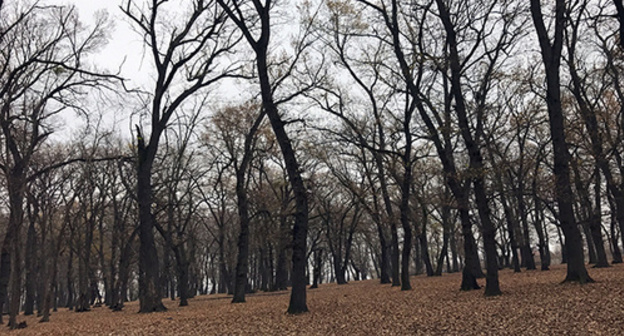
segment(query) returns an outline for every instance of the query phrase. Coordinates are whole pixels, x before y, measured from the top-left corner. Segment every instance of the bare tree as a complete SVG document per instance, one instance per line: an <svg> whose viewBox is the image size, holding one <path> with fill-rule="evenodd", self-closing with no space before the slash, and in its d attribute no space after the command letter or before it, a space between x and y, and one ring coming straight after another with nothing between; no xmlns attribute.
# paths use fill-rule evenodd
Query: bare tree
<svg viewBox="0 0 624 336"><path fill-rule="evenodd" d="M294 148L290 137L286 131L286 123L278 108L281 103L288 101L310 88L308 84L288 94L283 98L276 97L276 89L296 70L304 51L308 48L310 42L306 38L309 34L311 23L307 23L301 35L300 40L296 42L294 57L284 71L284 75L274 79L269 73L273 66L270 62L269 46L272 29L271 18L271 11L276 5L270 0L254 0L247 2L236 0L217 0L221 7L226 11L228 16L236 25L255 54L255 65L260 87L263 108L270 122L281 150L295 198L295 221L293 231L293 254L292 289L289 306L288 313L294 314L303 313L308 311L306 300L306 281L305 271L307 262L306 255L308 216L308 196Z"/></svg>
<svg viewBox="0 0 624 336"><path fill-rule="evenodd" d="M564 43L564 31L566 27L566 21L565 14L567 10L566 2L562 0L556 0L554 8L554 32L551 39L545 24L540 0L531 0L531 13L539 41L542 59L546 76L546 101L549 117L552 142L554 154L555 193L558 207L560 224L566 239L565 245L567 260L567 273L565 281L574 281L582 283L593 282L585 267L582 238L574 217L573 204L573 195L570 177L570 155L566 141L565 134L564 116L562 110L560 68Z"/></svg>
<svg viewBox="0 0 624 336"><path fill-rule="evenodd" d="M81 109L80 99L93 86L105 86L105 81L113 77L91 72L83 59L107 41L104 32L107 28L108 22L105 16L100 16L92 28L86 28L79 20L73 7L54 6L42 7L35 3L12 7L12 12L4 11L1 30L0 73L0 126L3 138L3 155L0 167L6 178L10 202L10 223L2 248L2 261L0 267L0 297L4 298L10 274L11 282L9 313L9 326L16 329L21 292L21 247L20 240L24 217L23 207L26 183L38 173L29 168L32 158L53 131L50 122L56 115L70 107Z"/></svg>
<svg viewBox="0 0 624 336"><path fill-rule="evenodd" d="M154 215L152 211L153 196L152 171L160 140L172 117L192 96L226 77L233 76L232 71L237 65L228 61L221 62L240 39L228 26L225 14L213 1L195 0L187 2L190 10L179 17L166 17L165 12L174 10L165 0L141 1L129 0L122 5L122 10L133 23L135 28L142 36L151 56L156 73L156 81L153 91L148 95L149 103L149 118L151 130L149 135L136 126L138 159L137 166L137 199L139 206L139 237L141 244L139 253L140 311L145 313L166 310L161 301L159 281L159 267L158 256L154 240Z"/></svg>

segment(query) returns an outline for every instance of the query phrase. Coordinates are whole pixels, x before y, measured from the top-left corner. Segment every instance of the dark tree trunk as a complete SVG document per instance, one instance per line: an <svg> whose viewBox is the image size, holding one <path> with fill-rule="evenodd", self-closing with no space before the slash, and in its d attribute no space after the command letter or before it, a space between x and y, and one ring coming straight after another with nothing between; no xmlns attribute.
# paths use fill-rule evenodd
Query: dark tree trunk
<svg viewBox="0 0 624 336"><path fill-rule="evenodd" d="M469 155L470 168L473 173L472 180L475 196L477 208L481 222L483 234L483 239L486 258L486 283L485 296L492 296L501 294L498 278L498 264L496 246L496 229L494 224L491 219L490 212L483 173L483 158L477 142L479 135L473 136L471 132L461 85L461 78L462 72L457 45L456 35L451 18L446 6L442 0L436 0L440 14L441 19L447 34L446 39L449 50L449 60L451 71L451 91L456 103L455 109L458 119L460 131Z"/></svg>
<svg viewBox="0 0 624 336"><path fill-rule="evenodd" d="M102 278L104 293L104 299L103 301L104 305L109 305L110 301L110 291L109 274L106 270L106 262L104 252L105 245L104 232L105 232L104 227L104 217L105 216L101 215L98 222L99 240L100 245L98 251L99 263L100 263Z"/></svg>
<svg viewBox="0 0 624 336"><path fill-rule="evenodd" d="M74 235L73 230L70 236L70 246L69 251L70 249L68 260L66 277L67 291L67 298L66 307L71 310L73 309L74 305L74 297L73 274L73 261L74 257L73 250L73 241Z"/></svg>
<svg viewBox="0 0 624 336"><path fill-rule="evenodd" d="M5 273L0 274L0 285L8 284L10 287L8 292L9 296L9 320L8 325L12 330L18 327L17 317L20 309L22 281L22 259L21 254L22 250L21 237L21 229L23 225L24 217L24 212L23 208L24 200L25 176L23 164L16 164L15 168L11 170L10 175L7 179L7 186L9 197L9 220L4 243L2 249L2 261L7 260L10 271ZM6 293L6 289L0 288L0 295Z"/></svg>
<svg viewBox="0 0 624 336"><path fill-rule="evenodd" d="M615 203L611 194L607 192L607 197L609 204L611 213L610 218L611 218L610 229L610 238L612 249L613 264L623 263L622 255L620 249L618 245L618 239L616 230L617 222L616 216L613 215L617 210L615 209L616 207Z"/></svg>
<svg viewBox="0 0 624 336"><path fill-rule="evenodd" d="M413 263L414 261L414 274L419 275L423 273L424 265L424 261L422 255L422 251L420 241L419 239L415 239L413 244L414 248Z"/></svg>
<svg viewBox="0 0 624 336"><path fill-rule="evenodd" d="M597 166L594 173L595 174L594 193L594 210L590 219L590 223L589 223L592 239L596 248L598 261L594 267L599 268L605 268L610 266L607 259L601 228L602 211L601 208L601 184L600 171Z"/></svg>
<svg viewBox="0 0 624 336"><path fill-rule="evenodd" d="M522 179L518 179L518 186L515 191L516 191L516 197L518 204L518 209L522 226L522 240L523 244L521 248L522 260L522 264L525 266L527 270L532 270L536 269L536 267L532 248L530 244L529 226L528 223L526 207L524 199L524 182ZM522 175L522 166L520 171Z"/></svg>
<svg viewBox="0 0 624 336"><path fill-rule="evenodd" d="M79 290L79 294L75 309L76 312L83 312L90 311L91 288L90 284L91 250L93 239L93 222L95 214L89 214L91 215L84 214L87 220L84 224L84 239L83 244L79 258L78 280Z"/></svg>
<svg viewBox="0 0 624 336"><path fill-rule="evenodd" d="M452 265L449 266L452 272L454 273L459 272L460 268L460 264L459 259L457 247L457 239L456 237L455 230L453 230L450 235L450 246ZM452 226L455 226L454 222Z"/></svg>
<svg viewBox="0 0 624 336"><path fill-rule="evenodd" d="M177 285L178 296L180 299L179 306L188 306L189 290L189 267L190 263L187 258L186 254L182 246L177 246L174 250L174 254L176 261Z"/></svg>
<svg viewBox="0 0 624 336"><path fill-rule="evenodd" d="M478 284L476 279L483 275L477 253L477 248L472 231L472 224L470 220L470 216L467 208L462 208L459 209L462 226L462 232L464 239L464 266L462 274L461 290L472 290L481 288Z"/></svg>
<svg viewBox="0 0 624 336"><path fill-rule="evenodd" d="M596 181L595 186L595 211L591 212L591 204L586 188L579 189L577 183L577 189L584 203L588 206L589 214L588 213L589 220L588 227L595 249L596 267L609 267L601 231L601 222L600 197L601 191L600 172L604 173L608 190L612 190L617 194L622 191L614 182L609 165L604 153L602 136L599 131L598 122L595 111L590 106L586 98L585 89L582 85L582 80L579 75L577 70L575 56L576 44L578 37L579 20L581 20L580 14L578 19L569 21L572 27L572 33L568 40L568 63L572 80L572 92L577 102L587 130L591 143L592 151L596 164L594 173ZM618 214L622 220L621 224L624 224L624 214ZM618 15L622 6L621 1L615 1L619 2Z"/></svg>
<svg viewBox="0 0 624 336"><path fill-rule="evenodd" d="M402 191L402 199L400 208L400 217L404 232L403 235L403 246L401 264L401 290L411 290L409 267L410 263L410 254L412 246L412 229L409 212L409 189L411 182L411 165L404 168L406 171L404 178L405 180L409 180L409 182L403 182L403 184L409 183L410 185L403 185L402 189L406 187L408 191ZM407 174L408 168L410 173Z"/></svg>
<svg viewBox="0 0 624 336"><path fill-rule="evenodd" d="M313 276L313 281L311 287L310 285L310 289L314 289L319 287L318 286L320 282L321 275L322 261L322 249L316 249L313 254L314 254Z"/></svg>
<svg viewBox="0 0 624 336"><path fill-rule="evenodd" d="M252 158L252 143L256 133L265 115L264 109L257 118L247 134L245 135L243 156L239 166L235 162L236 176L236 191L238 212L240 223L240 230L238 242L238 252L236 270L236 275L234 289L233 303L238 303L245 302L245 295L248 283L247 275L248 269L249 247L249 227L250 223L249 212L249 204L246 187L246 176L247 170ZM231 154L236 156L236 153Z"/></svg>
<svg viewBox="0 0 624 336"><path fill-rule="evenodd" d="M590 223L592 215L592 207L588 191L581 179L580 173L577 165L573 161L571 165L575 176L573 177L576 190L578 194L579 202L575 204L574 209L575 207L577 215L576 217L580 222L587 247L590 264L595 264L597 261L597 255L596 248L592 239L590 227Z"/></svg>
<svg viewBox="0 0 624 336"><path fill-rule="evenodd" d="M4 323L2 319L4 312L5 304L8 303L8 292L9 276L11 268L9 239L8 232L2 245L0 257L0 323Z"/></svg>
<svg viewBox="0 0 624 336"><path fill-rule="evenodd" d="M422 257L424 263L427 276L433 276L434 272L430 257L428 243L427 239L426 232L425 233L426 227L424 223L423 225L423 232L420 234L418 238L420 242L421 257Z"/></svg>
<svg viewBox="0 0 624 336"><path fill-rule="evenodd" d="M307 282L306 273L306 253L308 222L308 198L306 189L292 143L285 129L285 123L280 115L273 96L273 87L269 76L268 57L268 52L271 29L270 18L270 6L268 2L265 7L259 2L255 3L259 21L259 37L255 39L243 18L238 16L240 9L236 3L228 5L222 0L216 0L241 31L254 51L256 56L257 73L259 81L263 108L269 119L283 157L290 184L294 195L295 205L292 247L293 251L292 258L292 287L290 301L287 312L291 314L303 313L308 311L306 300L306 286Z"/></svg>
<svg viewBox="0 0 624 336"><path fill-rule="evenodd" d="M521 267L518 254L518 245L517 240L515 236L516 227L517 227L515 219L507 202L505 197L501 192L501 201L503 204L504 211L507 223L507 227L511 248L512 261L514 272L521 272Z"/></svg>
<svg viewBox="0 0 624 336"><path fill-rule="evenodd" d="M436 264L436 268L433 274L435 276L441 276L442 274L444 263L445 257L448 262L448 248L450 236L451 235L449 222L450 218L450 208L446 203L442 207L442 215L443 237L443 245L439 256ZM445 200L449 199L448 194L448 189L445 189L445 193L446 195ZM450 272L450 262L447 271Z"/></svg>
<svg viewBox="0 0 624 336"><path fill-rule="evenodd" d="M374 157L383 201L391 232L391 240L390 245L388 248L390 252L390 264L391 270L392 286L400 286L401 282L399 276L400 272L399 265L399 248L397 226L395 219L392 203L389 195L386 177L384 170L382 157L380 153L376 153ZM383 148L385 141L382 129L379 129L381 146ZM380 124L378 128L382 127ZM382 256L384 252L382 251Z"/></svg>
<svg viewBox="0 0 624 336"><path fill-rule="evenodd" d="M383 284L392 283L392 286L400 286L399 273L398 236L392 204L389 196L384 165L383 164L383 158L381 152L374 152L373 156L375 164L376 174L379 181L383 204L391 230L391 241L389 245L386 236L386 231L381 221L381 216L376 212L378 230L381 248L380 273L380 282ZM378 109L374 107L374 112L376 123L376 130L379 136L379 144L380 150L385 150L386 142L384 128L381 122Z"/></svg>
<svg viewBox="0 0 624 336"><path fill-rule="evenodd" d="M386 235L380 222L377 222L377 227L379 236L380 248L380 258L379 263L380 271L379 269L380 283L385 284L391 283L390 272L389 257L388 253L390 248L386 239Z"/></svg>
<svg viewBox="0 0 624 336"><path fill-rule="evenodd" d="M271 290L286 290L288 285L288 275L286 254L288 245L286 241L287 237L286 232L288 229L288 223L287 218L284 214L280 217L279 236L279 241L277 247L277 255L274 288ZM286 210L286 205L282 204L282 209ZM287 203L286 198L282 202Z"/></svg>
<svg viewBox="0 0 624 336"><path fill-rule="evenodd" d="M159 261L154 239L154 223L155 219L151 211L153 191L151 181L152 166L156 153L156 149L160 134L158 129L152 129L151 141L147 147L144 141L142 135L137 125L138 162L137 167L137 199L139 207L139 239L140 243L139 252L139 312L145 313L165 311L166 307L162 303L160 286Z"/></svg>
<svg viewBox="0 0 624 336"><path fill-rule="evenodd" d="M225 257L225 238L224 229L221 225L220 229L218 241L219 250L218 252L219 274L218 288L217 292L220 294L227 293L229 290L230 285L229 281L230 277Z"/></svg>
<svg viewBox="0 0 624 336"><path fill-rule="evenodd" d="M270 273L271 271L270 266L270 262L271 254L265 251L270 251L271 247L269 243L264 246L267 248L260 248L259 250L260 266L259 264L260 270L259 269L260 277L260 290L267 292L271 286L271 278Z"/></svg>
<svg viewBox="0 0 624 336"><path fill-rule="evenodd" d="M518 244L516 236L516 228L518 227L516 217L513 213L511 208L508 203L507 196L504 189L502 175L499 171L495 171L495 176L498 190L500 194L500 201L502 205L507 225L507 229L511 250L512 262L515 273L521 272L521 266L518 254ZM493 155L492 158L493 161Z"/></svg>
<svg viewBox="0 0 624 336"><path fill-rule="evenodd" d="M620 231L620 235L621 241L624 247L624 193L621 188L614 187L615 182L609 183L609 179L607 179L607 186L611 186L610 191L611 195L613 196L613 200L615 205L615 216L619 225ZM603 172L604 174L604 169Z"/></svg>
<svg viewBox="0 0 624 336"><path fill-rule="evenodd" d="M132 247L135 237L138 232L135 229L123 246L120 251L118 271L118 276L113 286L113 291L111 297L111 304L110 308L114 311L121 311L123 308L126 295L130 272L130 262L132 258Z"/></svg>
<svg viewBox="0 0 624 336"><path fill-rule="evenodd" d="M585 219L581 225L583 232L582 232L584 236L587 247L589 260L588 261L589 264L596 264L598 260L596 248L593 240L591 231L589 221L591 221L591 214L589 218Z"/></svg>
<svg viewBox="0 0 624 336"><path fill-rule="evenodd" d="M551 45L550 38L543 20L540 0L531 0L531 13L536 28L545 69L547 90L546 99L548 110L554 158L555 192L559 213L560 224L566 239L565 246L567 261L567 274L564 281L574 281L582 283L593 282L585 267L581 234L578 229L574 216L573 207L573 195L570 183L570 175L569 166L570 156L565 137L565 129L560 90L561 85L560 78L560 71L561 53L563 42L563 33L565 29L565 18L566 4L564 0L556 0L555 11L555 25L554 41Z"/></svg>
<svg viewBox="0 0 624 336"><path fill-rule="evenodd" d="M31 217L27 233L26 252L25 260L27 261L26 266L25 298L23 310L24 310L24 315L32 315L34 312L34 305L36 294L37 280L36 278L37 272L36 268L39 258L36 257L36 248L38 245L36 242L35 219Z"/></svg>
<svg viewBox="0 0 624 336"><path fill-rule="evenodd" d="M334 270L336 278L336 281L338 285L342 285L347 284L346 275L346 269L342 267L341 262L341 257L335 254L334 254L333 258Z"/></svg>
<svg viewBox="0 0 624 336"><path fill-rule="evenodd" d="M41 316L42 317L39 322L49 322L50 310L53 306L56 312L56 300L58 284L58 266L60 246L61 246L64 229L59 236L55 247L53 248L54 243L50 243L49 249L53 251L52 264L48 266L44 262L43 268L45 280L50 274L50 279L42 281L42 294L43 300L40 308Z"/></svg>
<svg viewBox="0 0 624 336"><path fill-rule="evenodd" d="M307 190L302 179L301 172L291 141L285 130L285 125L273 100L273 94L268 73L267 56L270 25L268 7L265 14L261 15L263 36L262 43L255 46L257 61L257 66L261 89L263 105L271 124L282 153L295 200L295 209L292 246L293 251L292 258L292 287L288 313L293 314L303 313L308 311L306 300L306 278L305 271L307 262L306 253L308 222L308 203Z"/></svg>
<svg viewBox="0 0 624 336"><path fill-rule="evenodd" d="M511 172L509 173L513 191L517 202L518 209L518 213L520 220L522 237L517 237L516 244L518 240L522 243L520 247L521 253L521 265L528 270L532 270L536 269L535 261L531 244L528 220L528 216L525 202L524 177L525 171L523 161L521 161L518 168L518 177L515 184L511 178ZM524 156L524 149L525 141L519 141L520 153L522 159Z"/></svg>
<svg viewBox="0 0 624 336"><path fill-rule="evenodd" d="M248 203L244 182L244 177L245 171L241 168L237 173L236 192L238 200L238 211L240 223L240 231L238 241L238 253L235 274L234 295L232 301L234 303L240 303L245 302L245 295L248 282L247 275L248 269L249 247L249 226Z"/></svg>
<svg viewBox="0 0 624 336"><path fill-rule="evenodd" d="M546 240L543 226L544 224L541 202L537 194L537 185L534 179L533 184L534 212L534 224L538 237L539 244L538 245L540 257L541 271L549 270L550 262L550 252L547 240Z"/></svg>

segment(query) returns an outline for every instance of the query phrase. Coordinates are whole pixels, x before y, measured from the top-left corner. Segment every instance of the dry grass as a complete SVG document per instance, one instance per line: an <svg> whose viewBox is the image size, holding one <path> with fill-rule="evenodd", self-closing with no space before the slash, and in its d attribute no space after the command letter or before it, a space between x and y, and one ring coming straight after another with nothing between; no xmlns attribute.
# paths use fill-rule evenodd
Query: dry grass
<svg viewBox="0 0 624 336"><path fill-rule="evenodd" d="M129 303L123 312L112 312L106 308L96 308L87 313L73 313L64 309L52 315L51 322L42 324L33 317L19 318L28 322L27 329L10 332L11 335L533 335L624 335L624 265L618 265L608 269L591 269L590 273L597 283L585 285L559 283L565 276L565 268L559 265L549 272L525 271L517 275L508 270L501 272L500 280L504 295L493 298L485 298L482 291L462 292L458 291L460 274L445 275L441 278L413 277L412 284L414 290L405 292L374 281L353 282L344 286L329 284L308 292L309 313L295 316L285 314L289 298L288 292L264 293L249 296L245 304L231 304L228 297L221 295L202 296L191 300L188 307L178 308L175 301L165 300L169 312L137 315L137 303ZM9 333L6 327L0 327L0 333Z"/></svg>

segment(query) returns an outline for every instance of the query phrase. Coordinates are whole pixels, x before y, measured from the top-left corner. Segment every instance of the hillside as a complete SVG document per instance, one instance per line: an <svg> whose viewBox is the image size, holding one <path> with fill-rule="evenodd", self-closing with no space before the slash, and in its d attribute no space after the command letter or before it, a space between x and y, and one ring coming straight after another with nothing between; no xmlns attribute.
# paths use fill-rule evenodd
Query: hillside
<svg viewBox="0 0 624 336"><path fill-rule="evenodd" d="M11 332L4 326L0 330L1 334L22 335L408 335L593 335L615 335L624 333L624 266L618 265L608 269L589 269L597 283L585 285L561 284L566 268L558 265L548 272L526 271L516 274L508 270L501 271L500 278L504 296L492 298L484 298L481 291L459 292L460 274L445 275L440 278L412 277L414 291L402 292L397 288L379 285L376 280L356 282L343 286L333 284L321 285L319 289L308 291L308 304L311 312L300 316L290 316L284 313L288 303L288 292L260 293L250 296L246 304L231 304L229 297L222 295L203 296L192 299L189 306L181 308L168 299L163 302L170 308L167 313L137 314L137 303L130 303L123 312L112 312L106 308L95 308L89 313L74 313L63 309L52 315L50 323L40 324L35 317L27 317L28 328Z"/></svg>

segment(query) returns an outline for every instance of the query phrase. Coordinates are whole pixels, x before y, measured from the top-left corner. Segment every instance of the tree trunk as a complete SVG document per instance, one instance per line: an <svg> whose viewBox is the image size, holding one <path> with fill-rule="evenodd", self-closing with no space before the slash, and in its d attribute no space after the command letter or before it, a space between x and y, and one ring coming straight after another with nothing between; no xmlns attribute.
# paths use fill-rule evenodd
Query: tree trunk
<svg viewBox="0 0 624 336"><path fill-rule="evenodd" d="M419 238L420 244L421 256L424 262L426 272L427 276L433 276L434 272L430 257L428 243L426 234L425 230L426 230L425 222L425 224L423 224L423 232L419 235L418 240Z"/></svg>
<svg viewBox="0 0 624 336"><path fill-rule="evenodd" d="M277 255L275 277L275 281L273 290L286 290L288 285L288 275L286 255L287 247L288 245L286 241L287 237L286 232L288 229L288 223L286 215L281 215L280 219L279 232L279 241L277 247L278 248ZM282 203L282 210L286 210L286 205ZM284 199L283 202L285 203L288 201Z"/></svg>
<svg viewBox="0 0 624 336"><path fill-rule="evenodd" d="M292 246L293 250L292 261L292 287L288 313L293 314L303 313L308 311L306 300L306 278L305 271L307 262L306 253L308 222L308 203L307 190L304 184L299 165L290 139L285 129L285 125L273 100L273 94L268 72L267 60L269 20L267 8L266 18L263 16L263 33L266 29L266 40L262 40L267 44L256 45L257 66L260 83L263 106L268 117L281 150L295 200L295 208Z"/></svg>
<svg viewBox="0 0 624 336"><path fill-rule="evenodd" d="M342 285L347 284L346 277L346 269L342 267L341 259L340 255L334 254L333 257L335 274L336 276L336 281L338 285Z"/></svg>
<svg viewBox="0 0 624 336"><path fill-rule="evenodd" d="M618 245L618 239L616 230L617 222L616 216L613 215L617 211L615 203L611 194L607 192L607 197L609 204L611 213L610 216L611 220L610 227L610 238L612 249L613 264L623 263L622 255L620 249Z"/></svg>
<svg viewBox="0 0 624 336"><path fill-rule="evenodd" d="M390 273L389 266L389 256L388 254L389 248L385 232L384 232L382 224L379 222L376 223L379 237L380 247L380 262L379 260L380 267L379 273L380 279L380 284L386 284L391 283Z"/></svg>
<svg viewBox="0 0 624 336"><path fill-rule="evenodd" d="M515 219L507 202L505 197L501 190L501 202L503 206L504 211L507 223L507 227L511 248L512 261L514 272L521 272L521 267L518 254L518 244L515 235L517 225Z"/></svg>
<svg viewBox="0 0 624 336"><path fill-rule="evenodd" d="M539 245L538 245L540 257L541 271L549 270L550 262L550 252L548 244L545 238L545 235L543 227L543 217L541 203L537 194L537 187L534 179L533 185L534 209L534 224L538 237Z"/></svg>
<svg viewBox="0 0 624 336"><path fill-rule="evenodd" d="M235 285L234 290L233 303L238 303L245 302L245 294L247 290L248 281L247 277L249 252L249 227L250 223L249 212L249 204L246 187L246 180L245 176L252 157L252 141L265 115L263 110L255 121L248 132L245 136L243 155L239 166L235 167L236 171L236 187L237 205L240 224L240 230L238 242L238 250ZM231 154L236 156L236 153Z"/></svg>
<svg viewBox="0 0 624 336"><path fill-rule="evenodd" d="M445 257L448 262L448 249L451 232L450 222L451 212L450 207L447 203L442 206L442 213L443 239L443 245L439 256L437 262L435 271L433 275L438 276L442 275L443 268ZM448 188L445 188L445 201L447 201L450 197L448 190ZM447 262L447 271L450 272L450 263Z"/></svg>
<svg viewBox="0 0 624 336"><path fill-rule="evenodd" d="M624 232L624 193L614 180L609 164L604 152L603 138L599 130L599 125L596 113L586 99L585 89L582 84L583 82L578 73L575 61L576 42L578 38L578 21L571 21L573 26L571 37L567 39L569 40L568 53L570 74L572 81L572 92L579 106L580 111L591 142L592 153L596 162L596 173L598 176L601 170L605 178L608 192L612 194L616 200L615 215L620 225L620 229ZM608 264L601 258L604 251L604 246L600 229L595 227L594 218L590 224L590 229L597 251L598 263L603 267ZM615 0L619 18L621 24L624 17L623 7L620 0ZM597 184L596 191L598 200L600 184ZM624 25L620 25L620 30L624 29ZM620 36L621 41L624 41L624 36ZM600 204L595 204L598 209ZM600 220L598 220L598 226L600 226ZM623 241L624 243L624 235L622 235ZM599 176L595 179L600 180Z"/></svg>
<svg viewBox="0 0 624 336"><path fill-rule="evenodd" d="M477 248L472 231L472 225L467 208L462 208L459 209L462 226L462 232L464 239L464 257L465 259L462 274L461 290L472 290L481 288L475 280L483 274L481 268L477 252Z"/></svg>
<svg viewBox="0 0 624 336"><path fill-rule="evenodd" d="M566 4L564 0L556 0L555 15L555 25L554 41L552 45L543 20L540 0L531 0L531 13L536 28L545 69L547 90L546 99L549 117L549 121L554 157L555 195L558 206L560 225L565 236L565 249L567 260L567 274L564 281L573 281L582 283L593 282L585 267L581 234L575 221L573 209L573 195L570 183L570 175L569 166L570 156L565 137L565 129L560 90L561 85L560 78L560 71L561 53L563 42L563 33L565 29L565 18Z"/></svg>
<svg viewBox="0 0 624 336"><path fill-rule="evenodd" d="M183 246L179 245L174 250L174 255L176 260L177 285L178 295L180 299L179 306L188 306L189 288L189 267L190 263L187 259Z"/></svg>
<svg viewBox="0 0 624 336"><path fill-rule="evenodd" d="M447 36L446 40L449 50L449 60L451 71L451 92L456 102L455 111L458 119L460 131L469 155L469 166L472 173L472 183L475 195L477 208L482 226L484 246L486 258L486 283L485 296L492 296L501 294L498 278L498 266L495 234L496 236L496 229L490 217L490 212L483 173L483 158L478 143L478 133L476 137L471 134L464 97L462 91L461 81L462 71L459 58L456 36L450 14L442 0L436 0L437 5L440 12L440 18L444 26Z"/></svg>
<svg viewBox="0 0 624 336"><path fill-rule="evenodd" d="M83 312L90 311L91 292L90 281L90 267L91 265L90 260L93 237L93 222L95 214L85 215L89 217L84 224L84 239L80 257L79 258L79 266L78 275L79 279L78 283L79 287L79 294L77 303L75 309L76 312Z"/></svg>
<svg viewBox="0 0 624 336"><path fill-rule="evenodd" d="M516 189L516 197L518 204L518 209L522 226L522 233L523 235L522 240L523 244L521 248L522 262L527 270L532 270L536 269L536 267L532 249L530 243L529 227L528 223L526 207L524 199L524 182L522 179L518 179L518 186Z"/></svg>
<svg viewBox="0 0 624 336"><path fill-rule="evenodd" d="M597 256L597 264L593 267L600 268L605 268L610 266L608 262L604 245L601 228L602 228L601 223L602 214L601 207L601 184L600 171L597 166L594 173L595 174L594 193L594 210L590 219L589 225L593 242L596 248Z"/></svg>
<svg viewBox="0 0 624 336"><path fill-rule="evenodd" d="M158 139L160 135L157 125L153 125L150 142L148 146L146 146L142 135L137 125L138 160L137 171L137 198L139 210L139 239L140 243L139 252L139 302L140 307L139 312L145 313L165 311L166 307L162 304L160 283L159 264L157 252L154 239L154 223L155 219L151 211L152 203L152 195L153 191L151 181L152 167L158 144Z"/></svg>
<svg viewBox="0 0 624 336"><path fill-rule="evenodd" d="M9 320L8 325L12 330L18 327L17 317L20 309L22 281L22 260L21 256L22 248L22 244L20 243L21 233L24 217L24 212L23 207L24 201L25 175L21 164L16 164L16 166L7 178L7 187L9 195L9 205L10 209L9 218L9 222L2 250L2 258L4 263L5 257L9 264L10 272L0 274L0 285L9 284ZM0 295L7 290L0 289Z"/></svg>
<svg viewBox="0 0 624 336"><path fill-rule="evenodd" d="M454 229L451 233L450 238L450 246L452 265L450 266L451 270L451 272L456 273L454 272L459 272L460 268L460 264L457 247L457 240L455 232L455 230Z"/></svg>
<svg viewBox="0 0 624 336"><path fill-rule="evenodd" d="M0 257L0 323L4 323L2 319L5 309L4 311L5 304L8 304L8 287L11 268L10 255L10 239L12 239L7 232L4 242L3 241Z"/></svg>
<svg viewBox="0 0 624 336"><path fill-rule="evenodd" d="M382 193L382 197L391 231L391 241L390 252L392 286L400 286L401 284L400 278L399 253L399 248L397 226L393 208L389 193L385 174L381 154L377 153L374 155L380 187ZM379 141L382 142L381 146L383 146L383 139ZM380 129L380 137L382 133Z"/></svg>
<svg viewBox="0 0 624 336"><path fill-rule="evenodd" d="M73 261L74 257L73 252L73 241L74 235L73 230L70 235L70 244L69 253L66 276L67 280L66 285L67 283L67 298L66 307L71 310L73 309L74 305L74 297L73 274Z"/></svg>
<svg viewBox="0 0 624 336"><path fill-rule="evenodd" d="M25 260L27 261L26 266L25 300L24 303L24 315L32 315L34 312L34 305L36 294L37 281L36 277L37 273L36 266L39 259L36 256L36 247L39 246L36 241L37 240L35 228L35 219L31 217L27 233L26 252Z"/></svg>

